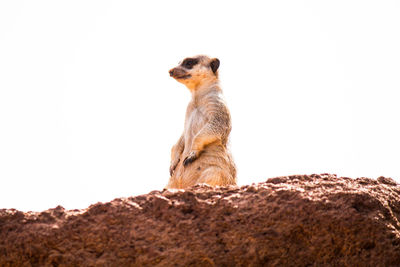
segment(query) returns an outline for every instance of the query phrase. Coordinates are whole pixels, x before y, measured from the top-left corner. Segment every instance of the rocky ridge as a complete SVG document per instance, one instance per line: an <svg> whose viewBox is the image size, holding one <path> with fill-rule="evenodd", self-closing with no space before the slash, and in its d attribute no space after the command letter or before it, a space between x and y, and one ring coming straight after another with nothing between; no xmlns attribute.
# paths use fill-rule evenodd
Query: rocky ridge
<svg viewBox="0 0 400 267"><path fill-rule="evenodd" d="M264 182L240 187L210 187L206 185L198 185L186 190L165 190L128 198L119 198L107 203L98 203L83 210L64 210L61 206L41 212L24 213L16 210L0 210L0 266L400 266L400 186L390 178L381 177L377 179L361 178L354 179L327 174L315 174L271 178Z"/></svg>

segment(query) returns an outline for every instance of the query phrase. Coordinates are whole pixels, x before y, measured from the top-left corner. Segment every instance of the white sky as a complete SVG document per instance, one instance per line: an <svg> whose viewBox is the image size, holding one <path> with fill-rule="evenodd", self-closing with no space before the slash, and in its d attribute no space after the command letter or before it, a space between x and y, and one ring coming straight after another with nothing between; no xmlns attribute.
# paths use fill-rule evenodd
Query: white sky
<svg viewBox="0 0 400 267"><path fill-rule="evenodd" d="M232 116L231 148L238 168L239 185L263 181L271 177L296 174L335 173L341 176L376 178L381 175L391 177L400 182L400 106L400 1L392 1L96 1L52 1L0 1L0 208L16 208L22 210L41 210L61 205L68 209L84 208L98 201L109 201L117 197L125 197L162 189L169 179L170 148L182 133L185 109L191 95L185 87L169 77L168 70L185 57L205 53L221 60L220 79Z"/></svg>

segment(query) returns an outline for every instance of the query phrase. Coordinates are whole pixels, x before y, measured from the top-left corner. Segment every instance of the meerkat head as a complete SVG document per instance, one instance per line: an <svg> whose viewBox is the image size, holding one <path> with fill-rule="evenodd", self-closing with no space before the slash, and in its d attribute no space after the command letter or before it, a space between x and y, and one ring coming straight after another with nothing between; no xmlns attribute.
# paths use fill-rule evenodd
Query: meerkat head
<svg viewBox="0 0 400 267"><path fill-rule="evenodd" d="M219 59L215 58L210 58L201 54L200 56L185 58L178 66L174 68L169 71L170 76L174 78L188 87L191 91L195 90L200 86L209 83L216 82L218 79L218 70L220 63Z"/></svg>

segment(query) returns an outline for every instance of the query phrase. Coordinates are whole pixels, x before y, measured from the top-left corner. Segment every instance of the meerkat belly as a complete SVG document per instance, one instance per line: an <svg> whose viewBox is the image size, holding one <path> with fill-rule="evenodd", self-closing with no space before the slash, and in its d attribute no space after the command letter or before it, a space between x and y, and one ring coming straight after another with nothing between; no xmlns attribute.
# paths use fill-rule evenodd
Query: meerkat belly
<svg viewBox="0 0 400 267"><path fill-rule="evenodd" d="M219 166L221 167L227 164L229 160L228 157L227 151L225 147L219 143L214 143L209 145L204 149L204 150L199 157L198 163L199 163L205 168L209 167L210 166Z"/></svg>
<svg viewBox="0 0 400 267"><path fill-rule="evenodd" d="M192 144L194 138L197 134L204 126L207 122L207 120L204 114L201 110L196 108L189 114L186 120L185 127L185 147L184 154L186 154L190 152Z"/></svg>
<svg viewBox="0 0 400 267"><path fill-rule="evenodd" d="M231 169L234 168L229 154L227 152L225 147L219 144L215 143L207 146L196 160L190 164L184 167L182 165L180 182L183 188L199 183L219 184L220 185L229 184L233 184L233 175Z"/></svg>

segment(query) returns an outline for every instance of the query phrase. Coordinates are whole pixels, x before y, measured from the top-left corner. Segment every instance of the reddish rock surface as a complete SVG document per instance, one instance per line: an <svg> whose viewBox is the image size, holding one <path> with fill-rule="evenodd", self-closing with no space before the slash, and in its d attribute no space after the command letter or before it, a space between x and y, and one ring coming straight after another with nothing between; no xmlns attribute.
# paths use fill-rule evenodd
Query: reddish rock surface
<svg viewBox="0 0 400 267"><path fill-rule="evenodd" d="M376 180L365 178L352 179L325 174L320 175L277 177L262 183L240 187L211 188L202 184L187 190L154 191L146 195L95 204L84 210L67 211L60 207L39 213L25 213L14 210L0 210L0 266L292 266L400 266L400 186L389 178L380 177Z"/></svg>

